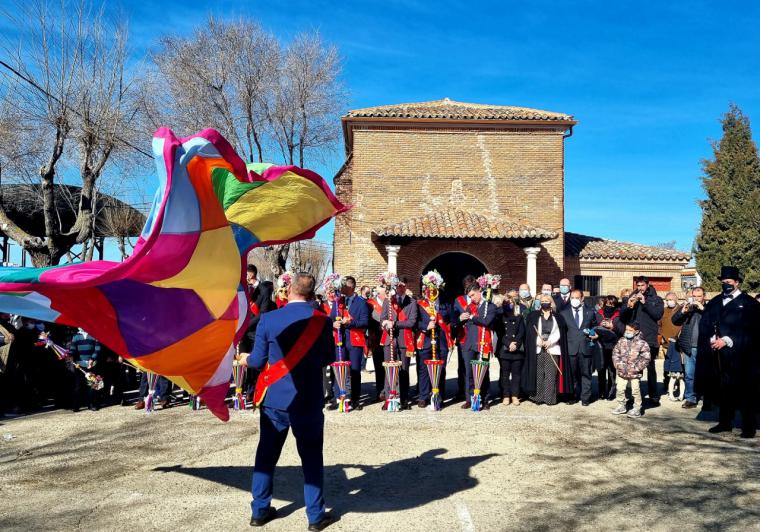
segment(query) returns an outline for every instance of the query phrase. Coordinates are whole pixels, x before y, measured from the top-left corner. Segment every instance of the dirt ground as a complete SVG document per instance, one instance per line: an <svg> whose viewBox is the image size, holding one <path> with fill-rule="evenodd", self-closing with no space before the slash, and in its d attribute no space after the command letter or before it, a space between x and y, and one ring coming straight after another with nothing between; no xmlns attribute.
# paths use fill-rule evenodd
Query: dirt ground
<svg viewBox="0 0 760 532"><path fill-rule="evenodd" d="M743 441L735 434L715 436L705 433L714 418L665 400L639 420L610 415L613 402L599 401L589 406L497 406L481 414L461 410L457 404L436 413L415 408L399 413L382 412L378 404L350 414L326 414L326 500L341 518L329 531L611 530L642 529L653 530L760 530L760 439ZM258 432L258 412L233 413L230 423L223 424L207 412L175 407L149 415L119 406L92 412L54 411L0 422L0 530L249 530L251 473ZM275 479L275 503L280 517L266 526L266 530L306 530L301 473L292 436L285 447ZM373 375L364 373L365 390L370 391Z"/></svg>

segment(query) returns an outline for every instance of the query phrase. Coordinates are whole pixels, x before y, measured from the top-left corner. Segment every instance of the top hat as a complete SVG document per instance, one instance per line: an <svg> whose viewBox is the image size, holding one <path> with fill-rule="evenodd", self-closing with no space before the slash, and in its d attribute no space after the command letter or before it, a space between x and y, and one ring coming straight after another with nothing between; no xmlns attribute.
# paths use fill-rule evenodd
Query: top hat
<svg viewBox="0 0 760 532"><path fill-rule="evenodd" d="M742 278L738 268L734 266L722 266L720 273L719 280L731 279L741 283Z"/></svg>

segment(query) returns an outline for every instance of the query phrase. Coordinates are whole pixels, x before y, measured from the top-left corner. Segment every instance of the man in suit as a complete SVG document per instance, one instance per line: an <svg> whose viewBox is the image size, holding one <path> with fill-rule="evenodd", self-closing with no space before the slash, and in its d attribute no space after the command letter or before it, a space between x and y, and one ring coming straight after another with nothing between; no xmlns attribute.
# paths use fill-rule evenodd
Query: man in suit
<svg viewBox="0 0 760 532"><path fill-rule="evenodd" d="M322 530L336 520L325 508L323 493L324 470L323 465L323 443L324 425L322 381L321 369L334 360L333 341L330 321L324 314L312 308L308 301L314 297L315 279L311 274L300 273L295 275L288 291L288 303L282 308L261 316L257 329L253 353L241 360L243 364L263 371L257 387L257 398L264 387L263 383L268 383L261 407L260 424L260 438L256 454L252 485L252 511L251 526L262 526L276 517L276 510L271 505L274 471L289 430L292 428L302 465L304 480L304 497L310 530Z"/></svg>
<svg viewBox="0 0 760 532"><path fill-rule="evenodd" d="M381 323L383 319L382 314L383 303L386 298L386 287L381 285L375 288L376 295L367 299L370 312L368 331L368 348L373 360L375 379L375 401L385 401L384 387L385 385L385 369L383 365L384 359L384 350L380 340L382 336L382 330Z"/></svg>
<svg viewBox="0 0 760 532"><path fill-rule="evenodd" d="M272 299L273 287L272 283L263 282L258 279L257 272L257 267L253 264L247 264L246 280L248 288L250 301L250 309L251 315L247 329L239 343L239 352L243 358L247 357L253 350L256 333L257 328L262 315L276 308ZM245 383L246 393L250 402L252 396L254 387L258 376L258 371L253 368L248 368L246 372Z"/></svg>
<svg viewBox="0 0 760 532"><path fill-rule="evenodd" d="M350 370L351 406L353 410L361 410L360 400L361 394L361 372L366 344L366 333L369 322L369 308L366 301L362 297L355 293L356 281L354 277L347 276L342 290L343 304L334 304L330 314L334 329L341 331L344 356L347 354L351 364ZM337 403L332 403L329 408L334 410L338 407ZM339 395L336 388L335 396Z"/></svg>
<svg viewBox="0 0 760 532"><path fill-rule="evenodd" d="M560 313L570 307L571 289L572 289L570 279L564 278L559 281L559 293L552 296L554 300L557 312Z"/></svg>
<svg viewBox="0 0 760 532"><path fill-rule="evenodd" d="M435 330L435 346L437 359L447 361L451 330L449 325L450 313L449 307L439 297L432 302L430 300L431 288L424 286L423 297L418 301L417 338L417 348L419 352L417 363L419 395L417 406L424 409L427 405L432 393L432 384L425 361L432 359L432 334ZM444 391L446 379L446 369L444 364L441 369L439 385L441 400L445 396Z"/></svg>
<svg viewBox="0 0 760 532"><path fill-rule="evenodd" d="M468 400L467 391L465 363L463 359L464 347L466 336L466 329L464 324L459 318L461 314L467 312L467 308L470 302L467 293L467 288L475 282L476 278L472 275L466 275L463 280L463 287L464 293L456 298L452 306L452 315L451 315L453 327L452 334L454 336L457 347L457 359L458 363L457 372L457 393L456 398Z"/></svg>
<svg viewBox="0 0 760 532"><path fill-rule="evenodd" d="M414 332L417 322L417 306L416 301L406 294L406 282L400 282L396 289L396 293L385 298L382 309L382 319L381 326L384 331L381 341L383 345L385 361L390 361L392 356L394 360L402 362L398 373L399 384L399 395L401 409L409 409L409 369L411 357L415 355ZM390 390L386 389L385 395L387 401ZM387 410L387 403L383 405L383 410Z"/></svg>
<svg viewBox="0 0 760 532"><path fill-rule="evenodd" d="M651 357L647 369L647 389L650 405L659 406L660 399L655 361L659 348L658 334L659 330L659 322L662 318L664 311L664 303L646 276L641 276L636 279L636 289L628 298L623 300L620 317L617 329L618 334L622 336L625 324L638 323L640 327L640 337L646 341L650 348Z"/></svg>
<svg viewBox="0 0 760 532"><path fill-rule="evenodd" d="M471 363L473 359L478 359L482 351L483 358L490 358L493 353L492 337L493 333L493 325L497 310L495 306L484 298L480 287L475 281L465 290L470 302L465 312L459 315L460 324L466 328L466 336L463 356L466 374L467 394L466 400L461 409L471 408L471 398L474 392L474 383ZM483 409L489 409L488 394L490 382L488 372L486 372L480 391Z"/></svg>
<svg viewBox="0 0 760 532"><path fill-rule="evenodd" d="M583 293L577 289L571 291L568 306L558 313L567 324L567 333L568 351L571 368L573 387L571 404L580 400L583 406L587 406L591 403L592 385L592 365L594 350L599 347L593 343L598 337L594 330L598 324L597 313L594 308L584 303ZM583 331L591 331L590 336Z"/></svg>
<svg viewBox="0 0 760 532"><path fill-rule="evenodd" d="M719 403L719 424L709 429L711 433L732 432L735 412L737 408L741 411L742 423L741 438L754 438L756 434L756 409L757 393L760 383L760 357L758 349L760 338L760 303L741 290L741 276L737 267L723 266L720 277L722 293L707 303L699 323L697 362L697 388L702 392L717 391ZM712 390L708 383L713 383Z"/></svg>

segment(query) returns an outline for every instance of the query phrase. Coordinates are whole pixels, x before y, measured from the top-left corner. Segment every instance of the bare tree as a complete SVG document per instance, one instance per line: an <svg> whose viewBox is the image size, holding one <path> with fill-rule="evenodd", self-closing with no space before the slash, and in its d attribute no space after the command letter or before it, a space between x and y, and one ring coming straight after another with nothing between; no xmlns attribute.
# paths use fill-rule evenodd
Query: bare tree
<svg viewBox="0 0 760 532"><path fill-rule="evenodd" d="M317 286L321 286L330 270L331 264L331 253L329 245L314 241L300 241L292 244L289 253L289 270L296 272L303 272L313 274L317 282Z"/></svg>
<svg viewBox="0 0 760 532"><path fill-rule="evenodd" d="M336 119L345 103L345 92L339 80L341 64L337 49L333 46L325 46L318 33L303 33L298 35L288 47L279 69L278 83L268 108L268 118L272 134L285 161L289 164L305 165L305 152L324 150L335 146L340 137L340 128Z"/></svg>
<svg viewBox="0 0 760 532"><path fill-rule="evenodd" d="M279 44L275 38L254 21L243 19L231 22L219 21L211 17L189 37L165 37L161 39L161 48L153 57L170 96L168 114L179 126L192 131L212 126L224 134L237 150L251 161L263 161L266 123L262 107L272 89L279 60Z"/></svg>
<svg viewBox="0 0 760 532"><path fill-rule="evenodd" d="M44 238L28 234L10 220L0 204L0 219L4 232L29 252L36 266L55 264L75 245L88 243L93 234L96 185L106 166L116 153L127 156L134 156L134 145L122 135L139 120L137 79L128 73L126 65L126 30L118 25L107 22L100 11L94 11L85 0L77 4L63 0L54 6L44 0L29 4L18 3L18 16L6 14L28 40L6 40L3 44L3 53L12 58L10 68L14 86L14 97L8 101L12 112L18 116L21 130L30 130L42 147L38 179L42 196L45 225ZM61 179L61 167L67 157L78 162L82 190L73 227L63 228L56 211L56 181Z"/></svg>

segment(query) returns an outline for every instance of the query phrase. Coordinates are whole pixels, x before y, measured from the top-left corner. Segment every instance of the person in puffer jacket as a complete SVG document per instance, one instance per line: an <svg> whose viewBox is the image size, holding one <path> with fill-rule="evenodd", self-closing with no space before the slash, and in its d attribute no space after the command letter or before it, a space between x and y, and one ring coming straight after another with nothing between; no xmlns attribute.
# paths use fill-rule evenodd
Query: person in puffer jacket
<svg viewBox="0 0 760 532"><path fill-rule="evenodd" d="M611 412L617 415L626 414L630 417L635 418L642 416L642 404L640 384L644 369L648 367L651 357L651 351L647 341L641 337L639 324L634 322L626 325L624 335L617 343L613 350L612 359L617 375L616 383L618 407ZM626 390L629 385L634 404L630 412L627 407Z"/></svg>

